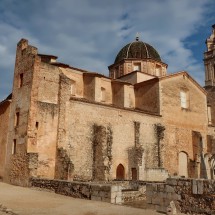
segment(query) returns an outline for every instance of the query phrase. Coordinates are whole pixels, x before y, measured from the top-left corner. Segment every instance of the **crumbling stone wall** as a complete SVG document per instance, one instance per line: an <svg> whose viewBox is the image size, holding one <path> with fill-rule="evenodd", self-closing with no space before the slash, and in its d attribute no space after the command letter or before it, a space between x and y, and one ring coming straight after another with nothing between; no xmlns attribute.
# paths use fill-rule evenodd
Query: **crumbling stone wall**
<svg viewBox="0 0 215 215"><path fill-rule="evenodd" d="M177 207L182 213L197 214L207 214L209 215L215 213L215 200L214 193L215 185L214 180L191 179L173 178L168 178L166 183L161 183L153 184L155 183L147 184L146 189L146 193L147 203L153 205L155 209L162 212L166 212L167 206L169 205L170 201L174 201Z"/></svg>
<svg viewBox="0 0 215 215"><path fill-rule="evenodd" d="M110 203L118 204L122 203L122 187L119 185L103 184L80 182L75 182L59 180L51 180L45 179L31 178L30 180L31 186L50 190L62 195L70 196L75 198L79 198L97 201L109 202Z"/></svg>
<svg viewBox="0 0 215 215"><path fill-rule="evenodd" d="M38 158L38 154L36 153L27 153L19 152L12 156L11 157L11 163L9 169L9 182L16 185L27 186L29 186L29 178L31 177L35 177L37 176L37 172Z"/></svg>
<svg viewBox="0 0 215 215"><path fill-rule="evenodd" d="M71 160L69 155L68 154L67 150L61 147L57 149L56 166L55 165L56 171L56 175L54 176L58 179L66 180L70 178L73 172L74 166Z"/></svg>
<svg viewBox="0 0 215 215"><path fill-rule="evenodd" d="M110 176L110 172L112 161L112 131L110 126L106 127L97 125L98 124L94 124L92 130L93 128L93 138L92 136L93 141L92 145L93 151L93 180L102 180L100 181L106 180L104 181L109 180Z"/></svg>

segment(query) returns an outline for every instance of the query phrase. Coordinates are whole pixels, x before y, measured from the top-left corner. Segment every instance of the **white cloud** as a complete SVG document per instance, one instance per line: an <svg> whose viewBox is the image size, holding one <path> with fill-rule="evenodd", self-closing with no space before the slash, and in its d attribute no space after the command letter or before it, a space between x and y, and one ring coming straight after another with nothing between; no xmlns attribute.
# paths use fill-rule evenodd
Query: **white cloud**
<svg viewBox="0 0 215 215"><path fill-rule="evenodd" d="M86 1L82 0L78 1L72 0L48 0L26 1L25 4L12 0L1 0L0 11L0 56L1 60L0 67L0 99L10 90L7 86L3 86L4 79L12 84L13 68L15 60L15 53L16 43L23 37L28 39L30 44L38 47L40 53L52 54L59 56L59 60L68 64L90 70L108 74L107 66L113 63L116 55L121 48L128 43L134 40L136 32L141 32L141 39L153 45L158 51L165 62L169 64L169 71L187 70L199 80L204 78L202 62L196 60L193 52L187 46L187 38L197 32L203 24L207 25L207 13L210 8L209 6L210 0L154 0L150 1L146 0L137 0L133 1L125 0L114 0L104 1L96 0Z"/></svg>

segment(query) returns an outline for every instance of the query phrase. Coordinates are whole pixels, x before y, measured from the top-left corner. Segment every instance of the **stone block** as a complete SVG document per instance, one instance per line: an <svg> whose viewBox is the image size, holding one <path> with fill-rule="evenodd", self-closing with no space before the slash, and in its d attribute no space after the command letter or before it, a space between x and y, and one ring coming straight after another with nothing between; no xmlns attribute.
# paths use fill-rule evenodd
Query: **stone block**
<svg viewBox="0 0 215 215"><path fill-rule="evenodd" d="M193 183L192 186L192 193L194 194L198 194L197 189L197 184Z"/></svg>
<svg viewBox="0 0 215 215"><path fill-rule="evenodd" d="M204 187L203 180L198 180L197 182L197 186L198 194L203 194L204 190Z"/></svg>
<svg viewBox="0 0 215 215"><path fill-rule="evenodd" d="M115 203L117 204L121 204L122 202L122 197L118 197L118 195L115 199Z"/></svg>
<svg viewBox="0 0 215 215"><path fill-rule="evenodd" d="M120 189L118 187L120 186L111 186L111 192L116 192Z"/></svg>
<svg viewBox="0 0 215 215"><path fill-rule="evenodd" d="M168 193L175 193L175 191L173 187L172 186L166 185L166 187L165 191Z"/></svg>
<svg viewBox="0 0 215 215"><path fill-rule="evenodd" d="M111 198L115 198L117 196L117 192L111 192Z"/></svg>
<svg viewBox="0 0 215 215"><path fill-rule="evenodd" d="M176 186L177 184L177 179L173 178L168 178L166 181L167 184L170 185Z"/></svg>

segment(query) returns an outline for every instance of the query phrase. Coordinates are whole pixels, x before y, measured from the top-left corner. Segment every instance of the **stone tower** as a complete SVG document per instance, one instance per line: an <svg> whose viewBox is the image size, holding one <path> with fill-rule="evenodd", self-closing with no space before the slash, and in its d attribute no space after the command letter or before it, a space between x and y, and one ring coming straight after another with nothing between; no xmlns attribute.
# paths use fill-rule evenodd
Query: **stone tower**
<svg viewBox="0 0 215 215"><path fill-rule="evenodd" d="M208 39L207 38L206 42L207 49L204 54L205 76L205 88L208 94L207 95L208 115L208 119L209 125L215 125L215 23L212 27L212 33Z"/></svg>
<svg viewBox="0 0 215 215"><path fill-rule="evenodd" d="M212 33L208 39L206 41L207 50L204 54L204 58L205 72L205 85L206 87L215 86L215 23L212 27Z"/></svg>

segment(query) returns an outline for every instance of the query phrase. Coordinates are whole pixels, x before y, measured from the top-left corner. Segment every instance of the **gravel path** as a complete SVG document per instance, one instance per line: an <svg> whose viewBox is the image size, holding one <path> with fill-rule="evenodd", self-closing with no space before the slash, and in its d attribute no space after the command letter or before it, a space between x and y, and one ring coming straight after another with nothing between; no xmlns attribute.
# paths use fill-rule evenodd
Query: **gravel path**
<svg viewBox="0 0 215 215"><path fill-rule="evenodd" d="M12 214L25 215L162 215L152 210L148 210L129 207L127 206L115 205L107 203L87 200L77 199L70 197L64 196L49 192L44 191L40 191L30 188L25 188L11 185L0 182L0 206L1 204L9 209L8 213L0 211L0 215ZM12 212L10 212L11 208Z"/></svg>

